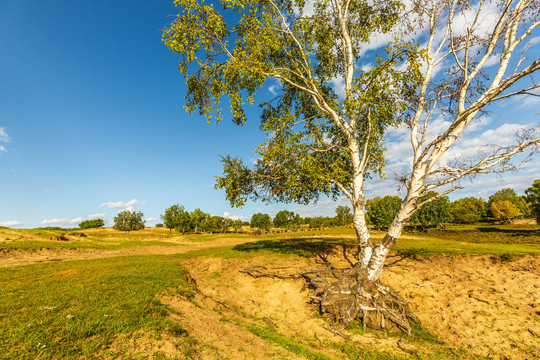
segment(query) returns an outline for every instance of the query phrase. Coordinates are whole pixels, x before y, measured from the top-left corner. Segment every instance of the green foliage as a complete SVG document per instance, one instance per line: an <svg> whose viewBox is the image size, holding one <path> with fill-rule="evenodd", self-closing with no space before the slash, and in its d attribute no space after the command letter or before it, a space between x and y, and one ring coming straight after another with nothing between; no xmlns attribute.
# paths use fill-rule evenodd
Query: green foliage
<svg viewBox="0 0 540 360"><path fill-rule="evenodd" d="M191 223L190 214L186 211L185 211L183 206L176 204L166 209L165 212L161 217L164 223L165 227L170 229L175 229L183 234L191 229L192 224Z"/></svg>
<svg viewBox="0 0 540 360"><path fill-rule="evenodd" d="M267 214L257 213L252 216L250 224L251 228L254 228L259 230L260 231L264 230L268 231L270 227L272 222L270 216Z"/></svg>
<svg viewBox="0 0 540 360"><path fill-rule="evenodd" d="M362 69L357 62L372 34L389 32L396 23L404 6L397 0L386 1L383 6L357 0L350 1L342 24L326 2L314 1L312 14L303 13L305 2L300 0L279 2L256 2L245 0L221 0L223 11L196 0L175 0L182 12L163 32L164 44L181 57L179 69L187 82L187 110L190 114L196 110L210 121L214 116L217 122L222 118L221 101L227 99L235 123L242 125L246 120L244 109L246 102L254 105L257 92L271 81L279 80L281 87L276 97L270 101L262 103L261 128L268 136L268 140L256 149L257 162L251 169L240 159L229 156L222 157L224 175L217 178L216 187L225 189L227 198L233 206L242 206L248 199L308 203L323 194L335 197L342 192L339 183L348 186L353 176L353 157L366 155L367 174L383 175L384 159L383 135L388 127L396 126L402 121L408 99L414 98L417 86L421 80L418 61L421 55L415 45L395 42L371 62L372 67ZM350 75L344 99L340 99L333 86L333 80L345 76L348 70ZM348 61L344 55L344 33L349 40ZM354 155L350 150L349 144L355 146Z"/></svg>
<svg viewBox="0 0 540 360"><path fill-rule="evenodd" d="M285 210L280 210L276 215L273 220L273 223L275 227L286 228L290 228L293 224L294 223L296 214L294 212Z"/></svg>
<svg viewBox="0 0 540 360"><path fill-rule="evenodd" d="M494 202L509 201L517 207L522 215L526 217L530 217L531 213L525 197L517 195L514 189L510 188L504 188L489 197L487 205L488 209L488 215L495 217L492 211L492 205Z"/></svg>
<svg viewBox="0 0 540 360"><path fill-rule="evenodd" d="M231 225L236 233L237 232L238 232L240 228L244 225L244 222L242 220L238 219L237 219L233 221Z"/></svg>
<svg viewBox="0 0 540 360"><path fill-rule="evenodd" d="M526 198L531 210L531 215L535 217L538 225L540 225L540 179L538 179L533 182L532 186L525 190Z"/></svg>
<svg viewBox="0 0 540 360"><path fill-rule="evenodd" d="M447 196L441 196L421 207L420 210L415 213L410 220L410 224L418 224L423 227L428 227L437 226L443 223L452 221L451 208L451 202ZM429 191L425 196L420 199L420 202L428 201L433 198L437 197L439 194L434 191Z"/></svg>
<svg viewBox="0 0 540 360"><path fill-rule="evenodd" d="M504 200L491 203L491 211L495 219L506 222L510 222L510 220L521 215L521 213L518 207L508 200Z"/></svg>
<svg viewBox="0 0 540 360"><path fill-rule="evenodd" d="M345 226L351 223L353 219L353 215L351 213L351 209L347 206L338 206L335 211L336 212L336 216L337 224L340 226Z"/></svg>
<svg viewBox="0 0 540 360"><path fill-rule="evenodd" d="M218 232L222 233L226 231L228 227L232 225L232 220L219 216L212 216L208 219L209 223L209 224L206 230L207 231L212 233L214 232Z"/></svg>
<svg viewBox="0 0 540 360"><path fill-rule="evenodd" d="M81 229L98 228L104 226L104 220L102 219L95 219L91 220L87 220L83 221L79 224L79 228Z"/></svg>
<svg viewBox="0 0 540 360"><path fill-rule="evenodd" d="M143 221L143 213L141 212L132 211L128 210L125 210L118 213L114 220L114 224L113 229L120 231L126 231L128 232L136 230L140 230L145 228L145 221Z"/></svg>
<svg viewBox="0 0 540 360"><path fill-rule="evenodd" d="M468 197L460 199L453 202L451 211L454 222L459 223L464 223L471 224L479 221L487 216L487 203L481 198Z"/></svg>
<svg viewBox="0 0 540 360"><path fill-rule="evenodd" d="M399 209L402 201L398 196L386 196L382 198L376 197L367 201L365 206L367 214L366 215L368 223L380 229L387 228L391 225L395 215Z"/></svg>
<svg viewBox="0 0 540 360"><path fill-rule="evenodd" d="M154 226L157 228L161 228L164 227L164 224L160 223L158 223Z"/></svg>
<svg viewBox="0 0 540 360"><path fill-rule="evenodd" d="M208 214L204 213L201 209L197 208L192 212L190 214L191 225L195 232L196 234L199 229L203 229L204 231L204 226L206 225L206 221Z"/></svg>
<svg viewBox="0 0 540 360"><path fill-rule="evenodd" d="M318 216L320 217L312 217L314 218L307 217L304 219L304 223L309 225L309 227L313 229L322 228L334 227L337 225L336 218L326 217Z"/></svg>

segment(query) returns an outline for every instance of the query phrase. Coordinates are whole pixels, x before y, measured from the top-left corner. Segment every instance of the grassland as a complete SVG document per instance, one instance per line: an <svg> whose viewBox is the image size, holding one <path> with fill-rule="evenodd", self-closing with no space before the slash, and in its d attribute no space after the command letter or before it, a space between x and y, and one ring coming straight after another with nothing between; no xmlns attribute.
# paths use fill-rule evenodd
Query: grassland
<svg viewBox="0 0 540 360"><path fill-rule="evenodd" d="M148 250L149 254L0 267L0 359L13 359L170 358L220 358L393 359L406 359L412 356L394 345L404 335L376 332L362 333L360 324L346 330L353 337L346 341L321 328L324 320L305 309L305 293L300 293L299 288L273 305L252 305L261 299L272 302L285 287L302 285L260 283L245 278L238 270L251 264L308 266L315 263L321 254L336 256L354 244L352 229L332 229L321 231L264 235L254 238L250 235L234 234L188 235L169 234L167 229L148 229L127 234L107 229L85 230L22 230L0 229L0 255L8 259L14 251L31 254L38 250L59 251L68 248L95 252L128 249ZM509 226L462 226L427 232L406 233L396 248L399 254L421 254L428 257L478 256L489 255L504 260L540 254L540 234L538 226ZM443 344L440 336L419 325L411 337L404 337L407 343L424 359L465 359L484 358L473 350L454 344ZM228 345L235 353L220 347L219 337L213 342L205 340L209 333L221 328L225 335L233 331L239 337L238 344ZM151 253L155 247L188 248L195 243L198 250L170 255L156 255ZM412 262L397 270L408 276L415 266ZM493 276L483 274L484 286L493 286ZM303 319L296 323L290 318L295 308ZM537 354L537 349L522 348L523 353ZM212 247L214 243L224 244L234 240L236 244ZM540 321L540 316L532 315L533 324ZM284 307L292 309L289 315L282 313ZM374 237L381 237L383 233L375 231ZM538 263L539 257L533 257L532 264Z"/></svg>

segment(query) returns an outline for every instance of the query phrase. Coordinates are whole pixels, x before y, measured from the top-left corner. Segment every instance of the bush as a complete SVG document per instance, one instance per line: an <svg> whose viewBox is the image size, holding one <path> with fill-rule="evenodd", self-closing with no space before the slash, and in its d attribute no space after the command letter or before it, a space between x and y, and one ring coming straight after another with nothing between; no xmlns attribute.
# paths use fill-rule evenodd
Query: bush
<svg viewBox="0 0 540 360"><path fill-rule="evenodd" d="M161 228L164 227L164 224L160 223L158 223L154 226L157 228Z"/></svg>
<svg viewBox="0 0 540 360"><path fill-rule="evenodd" d="M126 210L118 213L114 220L114 230L124 231L131 232L129 231L144 229L145 227L145 221L142 219L144 215L140 212Z"/></svg>
<svg viewBox="0 0 540 360"><path fill-rule="evenodd" d="M79 224L79 228L81 229L98 228L104 226L104 220L102 219L95 219L91 220L87 220L83 221Z"/></svg>

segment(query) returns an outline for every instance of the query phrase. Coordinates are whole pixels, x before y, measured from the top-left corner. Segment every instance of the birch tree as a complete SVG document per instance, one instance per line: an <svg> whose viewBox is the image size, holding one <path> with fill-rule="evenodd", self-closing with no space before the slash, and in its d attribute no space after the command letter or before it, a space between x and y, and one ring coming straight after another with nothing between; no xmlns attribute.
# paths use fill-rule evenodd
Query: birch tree
<svg viewBox="0 0 540 360"><path fill-rule="evenodd" d="M344 324L361 317L372 326L385 325L385 317L405 330L411 330L405 318L410 314L406 302L380 281L384 260L401 235L404 225L423 206L461 187L459 180L466 177L515 169L533 154L512 161L514 156L538 147L538 126L517 133L515 144L503 147L482 147L477 157L448 160L448 153L462 133L491 103L504 101L518 95L534 94L538 86L535 81L540 59L527 57L528 42L538 25L539 0L498 1L415 0L407 10L400 1L322 0L221 0L222 11L200 0L175 0L182 12L163 32L165 45L181 56L179 70L187 79L187 112L197 111L209 120L220 121L223 117L220 104L227 99L234 121L241 126L246 120L244 107L255 104L257 92L271 85L278 89L275 97L262 102L261 128L269 138L254 151L258 159L254 166L247 166L238 157L223 157L224 175L218 178L216 186L223 189L232 205L241 206L249 199L304 203L315 201L322 195L335 197L344 194L351 202L360 255L357 264L340 275L341 283L312 280L322 311ZM385 157L383 139L388 129L403 124L408 127L412 151L411 168L400 180L406 194L384 239L374 243L366 224L364 183L375 176L384 176ZM365 49L376 34L392 34L393 40L371 57L366 57ZM435 116L445 116L450 125L433 139L430 133ZM423 200L426 194L436 189L439 195ZM343 94L334 84L343 83Z"/></svg>

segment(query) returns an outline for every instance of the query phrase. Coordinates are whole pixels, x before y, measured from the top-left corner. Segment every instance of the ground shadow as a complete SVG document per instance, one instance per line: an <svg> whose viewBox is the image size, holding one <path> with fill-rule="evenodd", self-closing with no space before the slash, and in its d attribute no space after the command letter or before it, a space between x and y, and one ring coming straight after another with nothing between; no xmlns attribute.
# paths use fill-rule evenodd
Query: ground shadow
<svg viewBox="0 0 540 360"><path fill-rule="evenodd" d="M247 252L257 252L268 251L280 254L288 254L308 258L318 258L321 262L333 267L330 261L330 257L342 258L352 266L358 263L360 254L360 249L355 240L347 239L308 238L306 238L290 238L286 239L276 239L262 240L233 246L233 250ZM414 253L402 252L398 252L388 257L391 262L387 266L392 266L408 258L416 256Z"/></svg>
<svg viewBox="0 0 540 360"><path fill-rule="evenodd" d="M318 257L323 263L329 263L329 257L340 255L352 265L354 263L354 259L358 257L359 249L355 242L351 240L345 239L309 238L289 238L283 239L262 240L238 245L232 248L237 251L252 252L270 251L275 253L295 255L308 258Z"/></svg>
<svg viewBox="0 0 540 360"><path fill-rule="evenodd" d="M479 226L475 229L483 233L500 233L507 234L513 236L533 236L540 237L540 231L536 229L507 229L494 226Z"/></svg>

